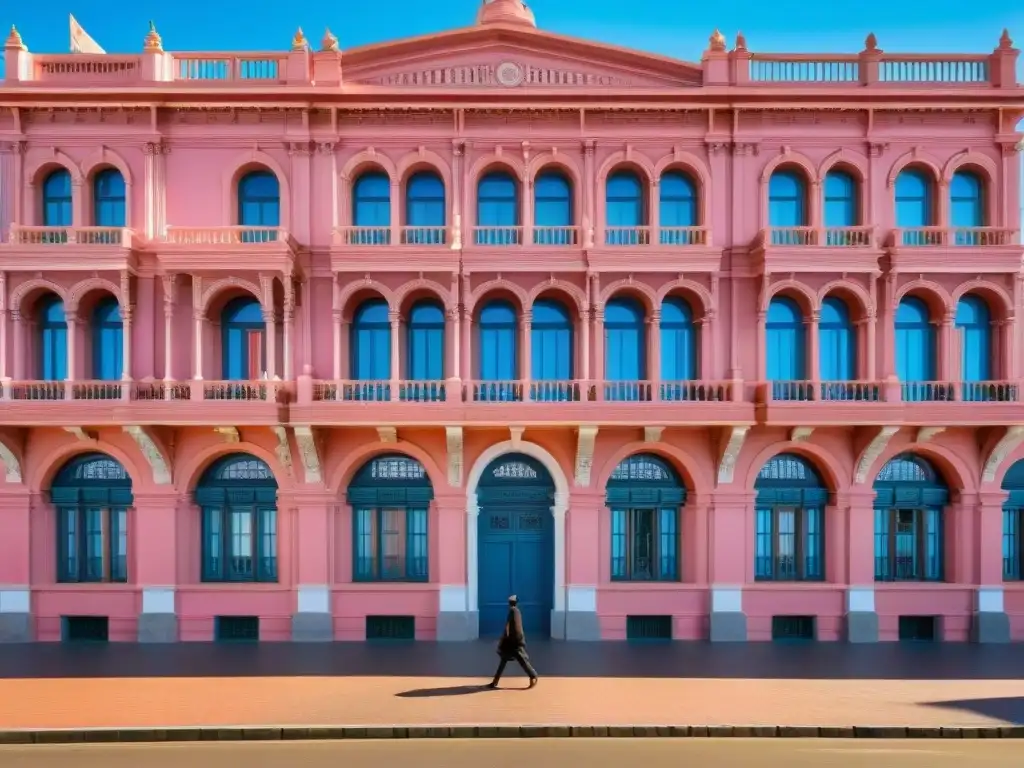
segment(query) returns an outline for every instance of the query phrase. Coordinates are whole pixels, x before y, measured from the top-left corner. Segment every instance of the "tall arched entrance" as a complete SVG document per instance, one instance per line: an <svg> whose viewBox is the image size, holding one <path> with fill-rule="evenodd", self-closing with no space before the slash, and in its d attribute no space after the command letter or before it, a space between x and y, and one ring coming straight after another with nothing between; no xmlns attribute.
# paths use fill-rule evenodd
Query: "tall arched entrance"
<svg viewBox="0 0 1024 768"><path fill-rule="evenodd" d="M478 525L478 594L479 628L481 636L496 636L502 631L507 611L507 597L517 595L526 633L543 637L550 637L554 592L554 532L552 509L556 485L545 467L535 459L522 454L513 453L501 456L486 467L477 486L479 512Z"/></svg>

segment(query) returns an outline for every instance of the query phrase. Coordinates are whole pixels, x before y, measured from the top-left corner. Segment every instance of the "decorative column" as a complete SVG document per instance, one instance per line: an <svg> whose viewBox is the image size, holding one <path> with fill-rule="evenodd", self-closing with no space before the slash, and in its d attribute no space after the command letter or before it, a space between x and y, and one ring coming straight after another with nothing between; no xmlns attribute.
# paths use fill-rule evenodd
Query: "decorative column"
<svg viewBox="0 0 1024 768"><path fill-rule="evenodd" d="M461 329L460 314L457 307L453 307L446 310L446 331L448 339L450 363L448 380L457 387L461 378L460 372L461 366Z"/></svg>
<svg viewBox="0 0 1024 768"><path fill-rule="evenodd" d="M333 379L335 382L340 381L343 377L342 369L343 355L343 341L346 324L344 323L343 312L339 309L335 309L332 314L333 318Z"/></svg>
<svg viewBox="0 0 1024 768"><path fill-rule="evenodd" d="M450 239L451 248L460 248L462 244L462 205L464 162L464 142L460 138L452 141L452 157L451 224L452 233Z"/></svg>
<svg viewBox="0 0 1024 768"><path fill-rule="evenodd" d="M523 386L523 400L528 400L531 387L532 371L532 311L526 310L520 316L519 328L520 340L520 353L518 377Z"/></svg>
<svg viewBox="0 0 1024 768"><path fill-rule="evenodd" d="M204 316L202 310L194 310L194 379L198 381L203 379L203 338Z"/></svg>
<svg viewBox="0 0 1024 768"><path fill-rule="evenodd" d="M8 302L6 273L0 271L0 382L4 382L8 378L7 357L8 340L7 327L7 318L8 314L7 303ZM0 399L2 399L5 393L0 389Z"/></svg>
<svg viewBox="0 0 1024 768"><path fill-rule="evenodd" d="M651 384L652 400L659 400L659 394L661 378L661 349L660 326L660 310L653 310L647 320L647 363L646 378Z"/></svg>
<svg viewBox="0 0 1024 768"><path fill-rule="evenodd" d="M580 311L580 372L578 378L584 382L588 382L591 376L590 333L590 327L592 320L592 311L588 308Z"/></svg>
<svg viewBox="0 0 1024 768"><path fill-rule="evenodd" d="M136 491L134 495L134 508L130 511L132 564L131 572L141 592L142 604L137 628L139 642L173 642L178 640L178 623L176 613L176 596L178 548L178 529L177 520L180 498L171 486L164 485L155 490L142 492Z"/></svg>
<svg viewBox="0 0 1024 768"><path fill-rule="evenodd" d="M31 581L30 558L33 522L38 519L31 514L31 498L23 481L23 467L9 455L2 459L7 482L0 495L0 520L3 526L4 536L0 538L0 616L0 642L29 642L34 639L30 592ZM48 528L41 526L38 532L44 535L51 535Z"/></svg>
<svg viewBox="0 0 1024 768"><path fill-rule="evenodd" d="M462 331L463 339L461 350L462 354L462 364L461 368L463 379L467 381L472 381L475 375L473 367L472 342L472 310L463 305L462 314L461 333Z"/></svg>
<svg viewBox="0 0 1024 768"><path fill-rule="evenodd" d="M594 156L596 142L592 139L585 139L582 147L584 158L584 181L582 189L583 201L583 215L581 223L581 240L586 248L593 247L592 237L589 233L597 226L594 200L595 194L595 179Z"/></svg>
<svg viewBox="0 0 1024 768"><path fill-rule="evenodd" d="M865 377L868 381L873 382L877 380L877 350L876 346L877 324L877 317L875 313L871 311L866 320L866 368Z"/></svg>
<svg viewBox="0 0 1024 768"><path fill-rule="evenodd" d="M766 352L767 341L766 336L766 311L757 311L757 334L756 347L757 351L756 360L756 376L757 380L762 381L766 380L768 375L767 371Z"/></svg>
<svg viewBox="0 0 1024 768"><path fill-rule="evenodd" d="M605 376L604 355L604 305L600 304L595 306L593 313L593 340L594 352L593 371L597 400L601 401L605 400L605 393L604 380Z"/></svg>
<svg viewBox="0 0 1024 768"><path fill-rule="evenodd" d="M397 179L391 181L390 192L390 225L389 244L394 245L401 244L402 202L400 185Z"/></svg>
<svg viewBox="0 0 1024 768"><path fill-rule="evenodd" d="M295 506L296 569L295 574L297 586L296 607L291 624L291 640L301 642L331 642L334 638L331 593L331 554L334 537L333 517L338 510L335 497L321 489L306 489L289 494Z"/></svg>
<svg viewBox="0 0 1024 768"><path fill-rule="evenodd" d="M77 357L76 353L78 329L77 315L73 312L67 312L65 318L67 329L67 357L66 364L67 368L66 381L72 383L75 379L75 374L77 362Z"/></svg>
<svg viewBox="0 0 1024 768"><path fill-rule="evenodd" d="M943 228L950 228L950 212L949 181L943 177L938 184L938 208L936 225Z"/></svg>
<svg viewBox="0 0 1024 768"><path fill-rule="evenodd" d="M467 588L466 603L470 637L475 638L479 636L478 594L479 582L478 537L479 515L480 511L476 492L468 495L466 507L466 558Z"/></svg>
<svg viewBox="0 0 1024 768"><path fill-rule="evenodd" d="M169 384L174 381L173 362L173 332L176 280L176 276L172 274L163 276L164 336L164 377L165 383ZM170 397L170 387L165 387L165 397Z"/></svg>
<svg viewBox="0 0 1024 768"><path fill-rule="evenodd" d="M285 284L283 314L283 379L289 382L294 378L293 374L294 368L293 353L294 315L295 306L294 287L289 277Z"/></svg>
<svg viewBox="0 0 1024 768"><path fill-rule="evenodd" d="M978 584L974 614L972 618L971 639L979 643L1006 643L1010 641L1010 622L1005 609L1002 564L1003 507L1007 492L1000 489L980 492L976 509L973 515L975 550L974 556L975 572L969 580ZM970 515L969 511L965 509L960 513Z"/></svg>
<svg viewBox="0 0 1024 768"><path fill-rule="evenodd" d="M743 610L743 586L747 580L747 572L751 565L748 560L746 547L737 547L736 541L752 541L752 514L754 498L751 492L727 490L719 487L712 500L713 509L709 517L709 532L708 541L709 561L708 565L711 595L710 638L711 642L741 642L747 640L747 618Z"/></svg>
<svg viewBox="0 0 1024 768"><path fill-rule="evenodd" d="M131 354L132 342L134 296L132 294L130 277L127 272L122 272L120 282L122 326L122 381L132 381L132 358Z"/></svg>
<svg viewBox="0 0 1024 768"><path fill-rule="evenodd" d="M807 372L812 383L817 384L820 380L820 313L816 310L812 311L807 321L809 333L809 347L808 351L810 358L810 363Z"/></svg>
<svg viewBox="0 0 1024 768"><path fill-rule="evenodd" d="M565 526L565 551L566 593L564 614L552 620L552 635L559 639L578 641L601 640L600 627L596 608L598 585L609 581L611 575L601 573L608 559L603 553L608 552L610 543L602 540L601 519L606 513L603 493L586 488L572 488ZM580 429L596 429L591 426Z"/></svg>
<svg viewBox="0 0 1024 768"><path fill-rule="evenodd" d="M534 183L532 178L524 178L522 184L524 192L521 204L522 208L522 215L521 219L522 229L520 244L527 245L533 245L533 236L534 218L533 207Z"/></svg>
<svg viewBox="0 0 1024 768"><path fill-rule="evenodd" d="M821 207L822 197L821 184L820 180L813 180L810 186L809 224L815 232L819 231L823 226L823 220ZM824 242L814 242L815 245L824 245Z"/></svg>
<svg viewBox="0 0 1024 768"><path fill-rule="evenodd" d="M846 600L846 641L854 643L877 642L879 638L879 624L875 601L874 542L874 490L870 484L858 483L851 488L846 498L837 497L835 501L837 522L845 523L846 557L846 581L848 585ZM829 533L826 528L826 542Z"/></svg>
<svg viewBox="0 0 1024 768"><path fill-rule="evenodd" d="M264 377L269 380L273 380L276 376L277 370L276 366L277 356L276 342L277 338L276 327L276 310L272 307L262 309L262 314L265 325L265 335L266 351L263 369Z"/></svg>
<svg viewBox="0 0 1024 768"><path fill-rule="evenodd" d="M461 479L453 476L453 467L449 465L449 486L436 494L429 513L431 530L435 532L430 547L431 580L439 585L436 638L439 642L474 640L479 632L476 618L477 604L469 602L467 551L466 497L460 483L456 487L452 481ZM453 438L457 444L461 437L461 428L447 428L450 451Z"/></svg>
<svg viewBox="0 0 1024 768"><path fill-rule="evenodd" d="M938 378L942 381L953 381L959 378L957 374L959 366L955 360L953 353L954 344L953 329L955 317L952 312L946 314L940 322L938 335L939 345Z"/></svg>
<svg viewBox="0 0 1024 768"><path fill-rule="evenodd" d="M401 324L401 317L399 312L393 310L389 312L390 332L390 399L396 402L399 398L399 383L401 378L400 371L400 351L399 336Z"/></svg>
<svg viewBox="0 0 1024 768"><path fill-rule="evenodd" d="M25 379L25 335L24 326L21 313L18 309L12 309L11 314L13 341L13 379L20 381Z"/></svg>
<svg viewBox="0 0 1024 768"><path fill-rule="evenodd" d="M569 502L569 498L567 493L556 491L551 509L554 531L554 584L553 617L564 616L567 609L566 555L567 551L566 521ZM557 638L558 621L552 620L551 636ZM564 637L564 624L561 631Z"/></svg>

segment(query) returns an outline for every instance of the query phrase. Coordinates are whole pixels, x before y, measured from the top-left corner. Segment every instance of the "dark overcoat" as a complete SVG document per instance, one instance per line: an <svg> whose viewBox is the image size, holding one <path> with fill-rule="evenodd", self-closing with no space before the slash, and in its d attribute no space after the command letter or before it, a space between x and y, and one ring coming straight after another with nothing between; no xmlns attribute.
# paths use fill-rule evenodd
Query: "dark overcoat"
<svg viewBox="0 0 1024 768"><path fill-rule="evenodd" d="M512 660L521 652L525 651L526 641L523 629L521 613L517 606L510 606L507 617L504 631L498 643L497 652L503 659Z"/></svg>

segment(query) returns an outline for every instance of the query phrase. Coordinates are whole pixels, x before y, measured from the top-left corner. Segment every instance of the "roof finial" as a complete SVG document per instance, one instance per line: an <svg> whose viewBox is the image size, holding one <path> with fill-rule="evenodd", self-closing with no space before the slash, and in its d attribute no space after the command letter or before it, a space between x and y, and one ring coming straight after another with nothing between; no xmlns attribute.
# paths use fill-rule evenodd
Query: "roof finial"
<svg viewBox="0 0 1024 768"><path fill-rule="evenodd" d="M1007 28L1004 28L1001 36L999 42L999 48L1004 50L1007 49L1011 49L1013 45L1013 41L1009 33Z"/></svg>
<svg viewBox="0 0 1024 768"><path fill-rule="evenodd" d="M338 38L333 34L329 28L325 28L325 33L321 41L321 51L326 51L337 52L339 49Z"/></svg>
<svg viewBox="0 0 1024 768"><path fill-rule="evenodd" d="M877 39L874 33L869 33L865 40L865 50L873 52L878 50L877 43Z"/></svg>
<svg viewBox="0 0 1024 768"><path fill-rule="evenodd" d="M737 32L735 44L735 51L747 51L747 45L745 37L741 32Z"/></svg>
<svg viewBox="0 0 1024 768"><path fill-rule="evenodd" d="M722 52L726 51L726 42L723 34L716 28L709 39L709 48L711 51Z"/></svg>
<svg viewBox="0 0 1024 768"><path fill-rule="evenodd" d="M301 27L299 27L292 39L292 51L304 51L308 50L308 43Z"/></svg>
<svg viewBox="0 0 1024 768"><path fill-rule="evenodd" d="M14 49L27 50L27 49L20 35L15 26L12 24L10 33L5 44L5 49Z"/></svg>
<svg viewBox="0 0 1024 768"><path fill-rule="evenodd" d="M163 52L162 43L162 39L155 27L155 23L151 20L149 23L149 30L144 40L144 52L150 53Z"/></svg>

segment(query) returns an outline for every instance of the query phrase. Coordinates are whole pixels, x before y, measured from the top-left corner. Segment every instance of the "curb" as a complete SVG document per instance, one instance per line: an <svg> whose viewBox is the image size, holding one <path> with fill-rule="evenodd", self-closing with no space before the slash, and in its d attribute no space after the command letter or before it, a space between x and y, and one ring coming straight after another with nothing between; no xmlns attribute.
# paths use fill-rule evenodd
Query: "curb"
<svg viewBox="0 0 1024 768"><path fill-rule="evenodd" d="M428 725L424 726L248 727L97 728L79 729L33 729L0 731L0 745L102 743L295 741L389 739L420 739L611 738L819 738L842 739L1024 739L1024 726L937 727L887 726L742 726L720 725L691 726L683 725Z"/></svg>

